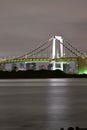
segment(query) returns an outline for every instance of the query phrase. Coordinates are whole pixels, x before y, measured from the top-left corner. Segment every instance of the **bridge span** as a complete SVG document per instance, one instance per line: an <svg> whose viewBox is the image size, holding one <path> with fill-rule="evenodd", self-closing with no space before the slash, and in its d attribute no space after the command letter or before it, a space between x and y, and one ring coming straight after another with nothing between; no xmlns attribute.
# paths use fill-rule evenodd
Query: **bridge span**
<svg viewBox="0 0 87 130"><path fill-rule="evenodd" d="M48 40L42 44L38 47L31 51L24 54L20 56L18 56L14 58L1 59L0 62L0 64L11 64L26 63L24 64L29 63L45 63L52 64L52 70L59 69L63 71L64 69L64 65L66 64L73 63L71 62L75 63L75 64L78 69L77 73L80 74L87 74L87 57L85 57L83 53L71 45L72 44L68 42L60 36L54 36L52 37ZM57 68L56 66L57 64Z"/></svg>

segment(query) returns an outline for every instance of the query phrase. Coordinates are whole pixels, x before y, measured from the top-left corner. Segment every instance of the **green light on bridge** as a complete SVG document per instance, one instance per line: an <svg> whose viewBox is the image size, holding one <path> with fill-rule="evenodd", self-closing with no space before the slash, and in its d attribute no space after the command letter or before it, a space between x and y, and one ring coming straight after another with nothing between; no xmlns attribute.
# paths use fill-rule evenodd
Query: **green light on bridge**
<svg viewBox="0 0 87 130"><path fill-rule="evenodd" d="M87 69L85 70L80 70L78 74L87 74Z"/></svg>

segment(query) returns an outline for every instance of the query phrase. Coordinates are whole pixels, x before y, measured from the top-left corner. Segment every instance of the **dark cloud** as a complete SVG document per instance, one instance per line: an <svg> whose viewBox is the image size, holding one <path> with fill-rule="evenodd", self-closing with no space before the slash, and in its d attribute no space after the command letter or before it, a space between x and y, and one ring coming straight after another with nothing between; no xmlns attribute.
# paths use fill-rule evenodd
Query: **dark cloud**
<svg viewBox="0 0 87 130"><path fill-rule="evenodd" d="M87 14L86 16L87 8L87 1L85 0L37 0L0 0L0 48L0 55L16 55L24 53L24 52L32 49L40 45L42 41L49 39L51 35L57 34L55 35L60 35L62 34L64 38L65 38L72 42L73 45L85 52L87 51L87 44L86 46L87 38Z"/></svg>

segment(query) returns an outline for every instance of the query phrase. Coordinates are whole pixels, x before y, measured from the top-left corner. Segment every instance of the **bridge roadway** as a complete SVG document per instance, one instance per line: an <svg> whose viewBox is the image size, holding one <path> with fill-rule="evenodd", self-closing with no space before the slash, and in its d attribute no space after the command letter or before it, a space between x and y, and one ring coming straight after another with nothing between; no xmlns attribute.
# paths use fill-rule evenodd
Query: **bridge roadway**
<svg viewBox="0 0 87 130"><path fill-rule="evenodd" d="M13 63L17 63L30 62L30 63L35 62L33 63L42 62L50 62L54 61L59 62L69 62L73 61L77 62L78 61L78 57L63 57L61 58L54 58L56 59L48 58L27 58L13 59L6 59L0 60L0 64L4 64Z"/></svg>

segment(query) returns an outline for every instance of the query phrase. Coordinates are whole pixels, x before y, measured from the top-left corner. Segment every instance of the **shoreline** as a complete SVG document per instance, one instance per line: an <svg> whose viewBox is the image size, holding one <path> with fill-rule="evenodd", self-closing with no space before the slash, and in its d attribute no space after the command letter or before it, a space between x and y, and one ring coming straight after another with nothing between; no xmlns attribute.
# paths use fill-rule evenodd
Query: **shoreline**
<svg viewBox="0 0 87 130"><path fill-rule="evenodd" d="M31 78L35 79L39 79L37 78L41 79L44 78L42 79L53 78L87 78L87 74L67 74L59 70L52 71L46 70L40 70L36 71L32 70L27 70L29 71L10 71L12 72L4 71L0 71L0 79L33 79Z"/></svg>

